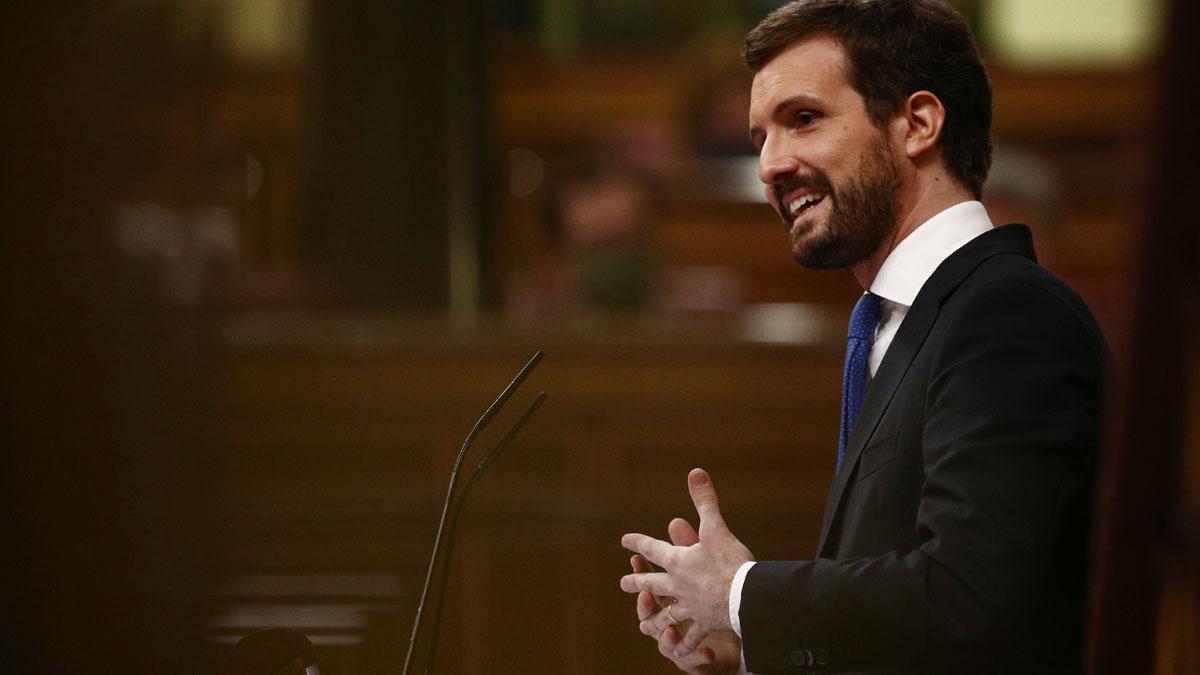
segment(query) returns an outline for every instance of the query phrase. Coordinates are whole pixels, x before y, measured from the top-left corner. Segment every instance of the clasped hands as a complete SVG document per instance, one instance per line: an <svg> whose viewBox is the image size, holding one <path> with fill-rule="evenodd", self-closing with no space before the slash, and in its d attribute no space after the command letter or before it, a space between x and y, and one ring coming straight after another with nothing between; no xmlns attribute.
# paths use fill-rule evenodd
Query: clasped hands
<svg viewBox="0 0 1200 675"><path fill-rule="evenodd" d="M641 534L627 534L622 537L622 546L636 553L630 560L634 573L621 577L621 590L638 594L637 608L641 632L656 639L660 652L682 670L692 673L734 673L740 664L740 640L731 631L728 597L733 578L741 565L753 559L753 555L729 530L722 518L715 489L706 471L694 468L688 475L688 489L699 516L699 530L694 530L687 521L676 517L668 526L669 543ZM663 568L665 572L655 572L651 563Z"/></svg>

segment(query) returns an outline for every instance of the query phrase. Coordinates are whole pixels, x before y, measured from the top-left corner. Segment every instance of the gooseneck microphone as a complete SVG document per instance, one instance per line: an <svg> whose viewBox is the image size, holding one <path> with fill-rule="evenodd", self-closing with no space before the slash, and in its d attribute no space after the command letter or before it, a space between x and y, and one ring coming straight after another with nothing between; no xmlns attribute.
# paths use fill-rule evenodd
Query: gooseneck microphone
<svg viewBox="0 0 1200 675"><path fill-rule="evenodd" d="M513 439L525 423L547 398L547 394L543 390L536 398L495 447L480 463L468 479L450 517L435 605L431 620L431 633L427 657L428 661L427 672L432 672L440 627L440 619L444 606L451 560L454 548L456 529L460 513L470 491L491 464Z"/></svg>
<svg viewBox="0 0 1200 675"><path fill-rule="evenodd" d="M402 673L408 675L413 662L425 607L442 548L443 534L447 541L439 589L439 595L435 613L429 650L426 661L428 671L432 664L448 575L450 555L452 555L454 534L463 503L471 488L522 428L526 422L548 397L543 390L491 451L475 469L464 488L461 498L455 503L455 497L460 469L467 453L474 440L503 406L543 357L543 353L538 350L500 395L478 420L468 434L453 463L446 495L438 525L430 561L418 605Z"/></svg>

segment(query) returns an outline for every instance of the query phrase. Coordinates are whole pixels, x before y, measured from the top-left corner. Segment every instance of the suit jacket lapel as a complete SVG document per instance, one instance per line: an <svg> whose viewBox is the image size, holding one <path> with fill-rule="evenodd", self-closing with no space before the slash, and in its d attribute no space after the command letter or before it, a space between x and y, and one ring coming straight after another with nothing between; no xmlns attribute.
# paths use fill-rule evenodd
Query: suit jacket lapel
<svg viewBox="0 0 1200 675"><path fill-rule="evenodd" d="M859 457L872 438L899 385L933 326L943 303L972 271L988 258L1004 253L1017 253L1035 260L1030 232L1024 225L1010 225L994 229L974 239L943 261L923 286L903 321L866 393L862 408L848 444L842 470L835 477L829 490L817 552L818 557L832 557L832 552L825 550L831 529L842 503Z"/></svg>
<svg viewBox="0 0 1200 675"><path fill-rule="evenodd" d="M936 318L939 307L936 303L921 303L915 301L900 327L867 390L859 416L848 443L842 469L835 477L829 492L818 548L818 556L825 555L825 545L835 513L839 508L855 466L862 451L873 436L877 426L900 383L928 334Z"/></svg>

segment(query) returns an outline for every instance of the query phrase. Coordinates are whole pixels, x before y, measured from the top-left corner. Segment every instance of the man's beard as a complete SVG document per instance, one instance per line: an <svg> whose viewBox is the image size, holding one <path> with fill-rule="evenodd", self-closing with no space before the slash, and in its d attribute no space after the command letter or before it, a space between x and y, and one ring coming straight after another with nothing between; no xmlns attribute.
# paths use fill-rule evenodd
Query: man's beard
<svg viewBox="0 0 1200 675"><path fill-rule="evenodd" d="M843 188L835 191L823 173L807 177L793 177L776 187L777 202L782 206L781 196L802 187L813 187L827 192L826 199L832 199L830 212L824 227L813 232L802 249L793 249L794 259L805 267L816 269L848 268L868 258L877 251L896 226L898 190L902 179L899 167L884 138L880 138L865 151L857 177L848 181Z"/></svg>

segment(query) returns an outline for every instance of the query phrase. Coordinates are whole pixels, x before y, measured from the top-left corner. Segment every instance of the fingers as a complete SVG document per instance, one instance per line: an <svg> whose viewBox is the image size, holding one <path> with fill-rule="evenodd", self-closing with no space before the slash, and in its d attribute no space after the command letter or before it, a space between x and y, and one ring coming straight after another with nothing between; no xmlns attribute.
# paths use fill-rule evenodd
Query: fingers
<svg viewBox="0 0 1200 675"><path fill-rule="evenodd" d="M637 604L638 621L644 621L663 608L674 602L674 598L656 596L646 591L638 593ZM641 555L635 555L630 558L631 567L635 573L649 573L655 570Z"/></svg>
<svg viewBox="0 0 1200 675"><path fill-rule="evenodd" d="M723 519L720 513L717 495L711 479L705 470L697 468L692 470L688 476L688 487L690 495L700 518L700 533L714 526L724 527Z"/></svg>
<svg viewBox="0 0 1200 675"><path fill-rule="evenodd" d="M682 656L676 656L676 651L683 638L676 627L669 627L658 637L658 644L660 653L669 659L681 670L687 671L710 664L715 660L715 654L712 649L705 647L694 650Z"/></svg>
<svg viewBox="0 0 1200 675"><path fill-rule="evenodd" d="M660 610L641 620L639 627L642 632L647 635L657 635L672 627L678 628L678 624L686 620L683 611L672 603L663 605Z"/></svg>
<svg viewBox="0 0 1200 675"><path fill-rule="evenodd" d="M640 592L637 597L637 615L640 622L644 622L652 617L662 608L653 595L647 592Z"/></svg>
<svg viewBox="0 0 1200 675"><path fill-rule="evenodd" d="M644 593L639 595L639 630L644 634L657 638L668 629L672 629L678 637L684 635L690 626L690 622L674 619L668 610L673 604L662 604L658 599L650 596L655 603L647 603L641 598L650 594Z"/></svg>
<svg viewBox="0 0 1200 675"><path fill-rule="evenodd" d="M682 640L680 632L674 627L670 627L658 636L658 645L660 653L673 661L675 660L674 652Z"/></svg>
<svg viewBox="0 0 1200 675"><path fill-rule="evenodd" d="M668 524L668 534L673 545L685 547L693 545L699 542L699 536L689 522L681 518L675 518Z"/></svg>
<svg viewBox="0 0 1200 675"><path fill-rule="evenodd" d="M659 596L675 596L674 582L668 573L658 573L637 573L623 576L620 583L621 589L628 593L635 593L646 591Z"/></svg>
<svg viewBox="0 0 1200 675"><path fill-rule="evenodd" d="M672 603L667 605L641 621L638 626L645 635L657 635L663 632L668 628L674 628L681 635L688 633L684 627L695 627L688 620L688 614L685 609L681 608L676 604Z"/></svg>
<svg viewBox="0 0 1200 675"><path fill-rule="evenodd" d="M622 546L628 550L640 554L652 563L664 568L671 568L674 557L674 547L666 542L639 533L630 533L622 536Z"/></svg>
<svg viewBox="0 0 1200 675"><path fill-rule="evenodd" d="M660 652L682 670L692 672L706 671L717 659L717 651L703 641L714 631L721 629L705 611L698 611L698 607L708 607L703 602L693 608L696 594L704 596L703 589L695 589L695 565L716 564L723 561L708 561L704 556L710 547L694 547L700 543L701 535L719 551L724 551L720 544L731 543L744 549L729 532L721 515L716 490L708 473L702 469L693 469L688 476L688 490L700 519L699 530L682 518L673 519L668 526L669 543L636 532L622 536L622 546L635 553L629 560L633 573L621 578L621 587L625 592L637 594L636 608L641 632L656 639ZM679 604L673 604L680 590L689 596ZM709 578L700 573L700 582ZM656 571L655 565L666 571ZM700 583L705 588L712 584Z"/></svg>
<svg viewBox="0 0 1200 675"><path fill-rule="evenodd" d="M640 632L656 639L661 654L669 659L681 670L688 671L709 665L715 661L715 653L712 649L702 646L686 650L681 646L685 638L690 622L680 621L667 610L671 598L660 598L644 590L637 595L637 609ZM638 556L632 556L631 565L636 569L650 566Z"/></svg>
<svg viewBox="0 0 1200 675"><path fill-rule="evenodd" d="M678 658L674 656L675 651L682 641L684 633L680 631L679 627L671 626L658 635L658 645L660 653L674 661Z"/></svg>
<svg viewBox="0 0 1200 675"><path fill-rule="evenodd" d="M677 657L672 660L680 670L687 671L712 664L715 660L715 653L712 649L705 647L701 647L683 657Z"/></svg>
<svg viewBox="0 0 1200 675"><path fill-rule="evenodd" d="M696 650L705 636L698 630L693 630L681 635L680 643L675 647L674 651L675 657L682 657L687 655Z"/></svg>

